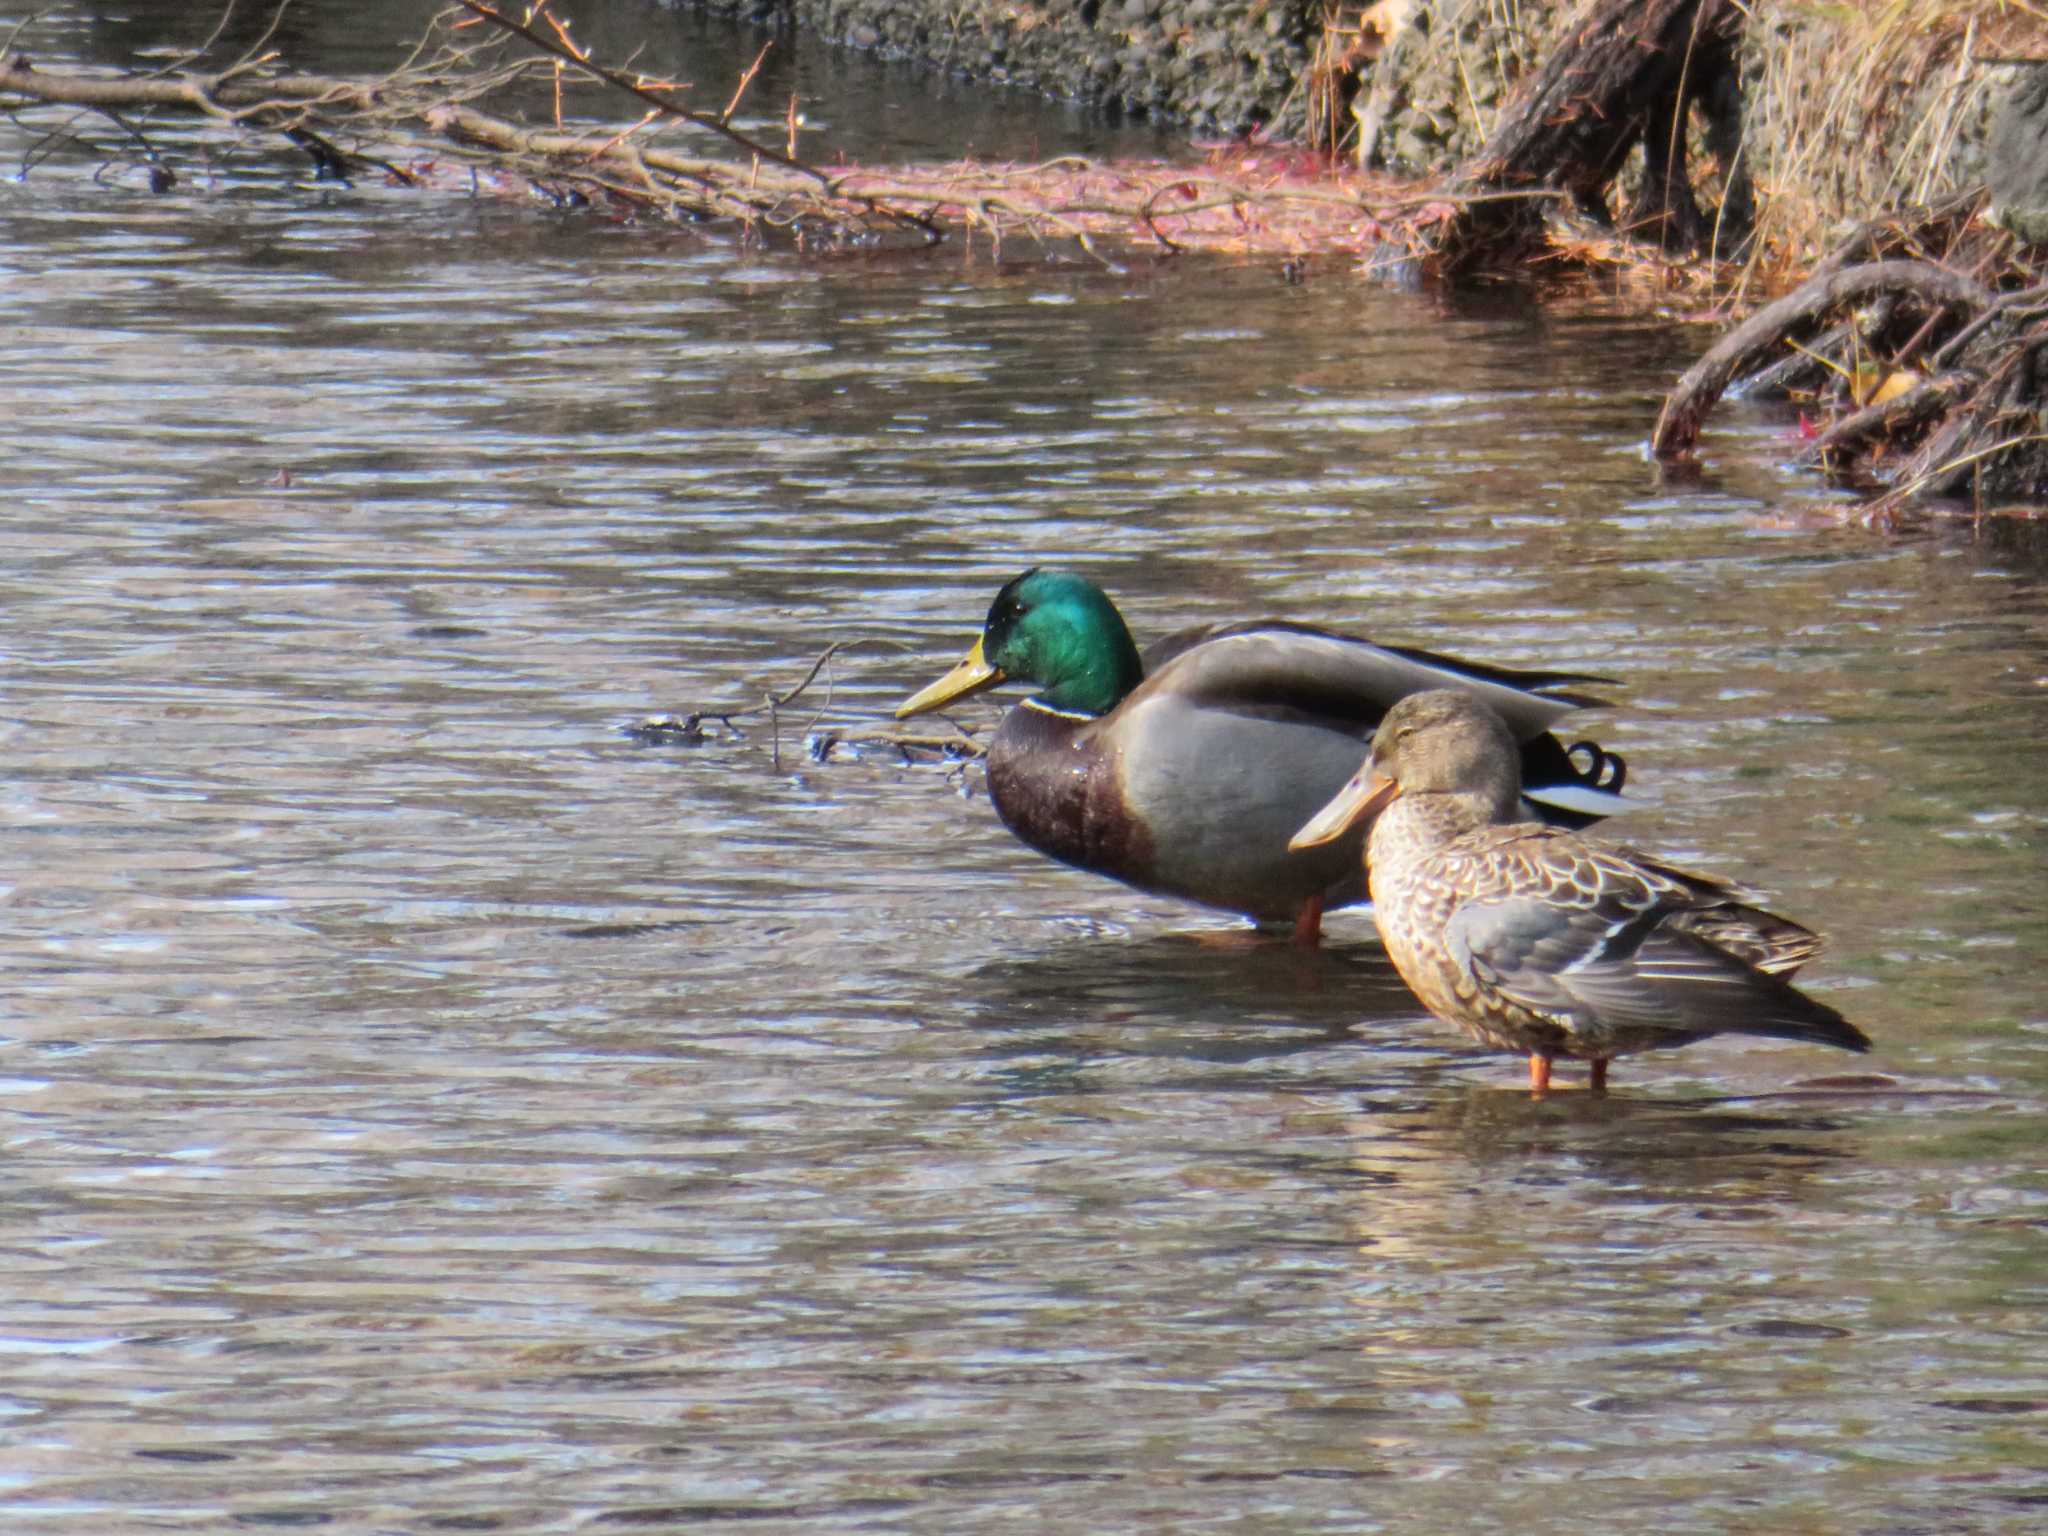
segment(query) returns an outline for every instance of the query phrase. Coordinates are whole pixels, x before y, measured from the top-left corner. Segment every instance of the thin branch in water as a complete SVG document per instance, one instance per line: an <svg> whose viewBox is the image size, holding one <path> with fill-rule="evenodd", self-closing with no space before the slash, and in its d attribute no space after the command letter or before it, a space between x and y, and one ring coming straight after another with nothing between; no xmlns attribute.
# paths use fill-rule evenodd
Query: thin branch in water
<svg viewBox="0 0 2048 1536"><path fill-rule="evenodd" d="M779 705L786 705L792 702L808 689L819 673L834 656L847 647L852 642L834 641L823 650L802 681L782 695L770 697Z"/></svg>
<svg viewBox="0 0 2048 1536"><path fill-rule="evenodd" d="M848 642L835 641L826 646L802 681L782 695L770 694L765 702L770 714L772 763L776 771L782 770L779 737L779 711L804 693L828 663ZM828 681L827 697L818 714L813 717L813 726L823 717L823 709L829 707L831 696L831 685Z"/></svg>
<svg viewBox="0 0 2048 1536"><path fill-rule="evenodd" d="M699 708L681 716L674 714L646 717L622 728L624 734L643 745L703 746L709 739L703 728L706 722L717 722L734 738L745 739L739 722L767 715L771 734L771 761L775 771L781 772L780 713L811 690L822 673L828 679L827 695L805 728L807 734L818 731L832 705L832 674L828 669L838 654L860 644L909 649L890 641L836 641L826 646L800 680L784 691L765 694L760 705L720 711ZM918 732L847 732L837 729L827 732L821 748L814 742L813 757L824 762L836 744L889 749L901 754L906 762L915 760L913 753L930 753L958 764L985 755L985 746L949 716L940 716L956 733L948 736Z"/></svg>
<svg viewBox="0 0 2048 1536"><path fill-rule="evenodd" d="M704 128L753 153L763 155L783 165L786 169L812 178L824 185L831 179L822 172L747 138L713 115L696 112L676 104L657 91L618 72L561 47L531 28L479 0L457 0L458 4L475 15L519 37L543 52L577 66L598 80L631 95L681 121Z"/></svg>
<svg viewBox="0 0 2048 1536"><path fill-rule="evenodd" d="M1911 499L1922 491L1953 475L1956 471L1982 463L2010 450L2030 444L2048 443L2048 434L2021 434L1977 449L1932 468L1906 486L1889 493L1882 500L1882 505L1895 505Z"/></svg>
<svg viewBox="0 0 2048 1536"><path fill-rule="evenodd" d="M724 109L719 115L719 122L728 125L774 44L772 40L763 45L753 60L742 74Z"/></svg>

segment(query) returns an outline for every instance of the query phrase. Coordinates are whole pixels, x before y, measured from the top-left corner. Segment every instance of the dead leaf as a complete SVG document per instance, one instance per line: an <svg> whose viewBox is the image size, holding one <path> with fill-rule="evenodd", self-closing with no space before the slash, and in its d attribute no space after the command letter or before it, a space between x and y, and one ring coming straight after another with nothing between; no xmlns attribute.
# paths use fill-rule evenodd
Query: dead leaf
<svg viewBox="0 0 2048 1536"><path fill-rule="evenodd" d="M1893 370L1872 395L1869 404L1883 405L1905 393L1923 381L1918 371L1908 369Z"/></svg>

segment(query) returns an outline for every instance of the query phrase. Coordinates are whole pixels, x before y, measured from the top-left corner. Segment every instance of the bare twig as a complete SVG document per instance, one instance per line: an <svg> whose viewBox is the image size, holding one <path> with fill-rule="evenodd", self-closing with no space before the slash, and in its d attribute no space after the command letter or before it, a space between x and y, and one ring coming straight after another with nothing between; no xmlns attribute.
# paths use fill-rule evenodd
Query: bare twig
<svg viewBox="0 0 2048 1536"><path fill-rule="evenodd" d="M644 102L670 118L710 131L752 154L781 164L786 169L826 185L830 179L827 174L733 130L720 115L697 112L670 99L665 93L599 63L478 0L456 0L459 5L480 18L521 38L534 48Z"/></svg>
<svg viewBox="0 0 2048 1536"><path fill-rule="evenodd" d="M779 711L804 693L831 659L848 644L836 641L826 646L803 679L784 694L769 694L765 703L770 715L772 760L777 772L781 767L779 732ZM830 704L829 685L827 699L819 714L813 718L813 726L822 716L822 709Z"/></svg>
<svg viewBox="0 0 2048 1536"><path fill-rule="evenodd" d="M773 46L772 40L763 45L753 60L742 74L724 109L719 115L719 121L723 124L729 124L731 120Z"/></svg>

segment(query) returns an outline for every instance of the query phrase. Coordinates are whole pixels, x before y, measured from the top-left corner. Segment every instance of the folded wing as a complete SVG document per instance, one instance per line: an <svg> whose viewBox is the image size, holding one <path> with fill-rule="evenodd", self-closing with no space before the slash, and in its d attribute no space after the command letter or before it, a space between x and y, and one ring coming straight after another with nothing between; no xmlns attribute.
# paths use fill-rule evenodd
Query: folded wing
<svg viewBox="0 0 2048 1536"><path fill-rule="evenodd" d="M1641 872L1625 858L1579 846L1566 858L1540 829L1526 829L1528 835L1501 848L1515 857L1491 862L1494 889L1468 892L1446 925L1445 943L1473 980L1502 999L1575 1030L1666 1036L1673 1045L1715 1033L1736 1032L1867 1049L1869 1041L1833 1009L1800 993L1740 951L1747 946L1769 959L1769 941L1721 900L1727 889L1694 877L1668 881L1661 866ZM1813 950L1818 936L1760 909L1739 907L1735 911L1795 931Z"/></svg>

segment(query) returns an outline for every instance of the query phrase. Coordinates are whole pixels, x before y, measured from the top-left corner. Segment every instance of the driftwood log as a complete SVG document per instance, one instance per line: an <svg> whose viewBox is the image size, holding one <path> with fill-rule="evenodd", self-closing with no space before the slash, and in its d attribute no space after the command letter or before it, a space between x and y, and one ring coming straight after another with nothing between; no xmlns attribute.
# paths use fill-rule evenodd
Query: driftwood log
<svg viewBox="0 0 2048 1536"><path fill-rule="evenodd" d="M537 55L508 63L475 46L446 46L419 64L375 80L277 71L268 58L244 60L226 69L115 76L41 69L19 51L0 56L0 99L76 107L106 115L150 159L154 186L166 191L177 176L130 119L132 115L169 110L198 115L231 129L277 135L311 157L320 179L345 181L371 172L407 185L422 179L419 167L401 163L406 155L431 156L524 179L540 191L567 185L576 196L687 216L865 234L903 228L935 240L931 221L915 207L847 189L842 180L730 128L731 106L722 114L696 111L669 98L664 87L599 66L489 7L470 3L467 8L531 43ZM639 101L646 115L627 128L540 129L482 110L474 103L506 93L541 70L567 64ZM736 153L722 160L641 142L643 131L659 121L724 141Z"/></svg>
<svg viewBox="0 0 2048 1536"><path fill-rule="evenodd" d="M1515 95L1486 146L1460 170L1454 186L1466 197L1461 215L1438 230L1433 253L1446 270L1513 262L1539 241L1553 204L1566 200L1580 216L1675 252L1729 255L1746 239L1753 216L1753 196L1740 153L1742 96L1736 53L1746 10L1734 0L1599 0ZM1703 143L1719 164L1727 195L1711 215L1702 209L1689 166L1686 125L1695 109L1703 119ZM1636 147L1643 150L1642 183L1627 209L1615 209L1613 187Z"/></svg>

